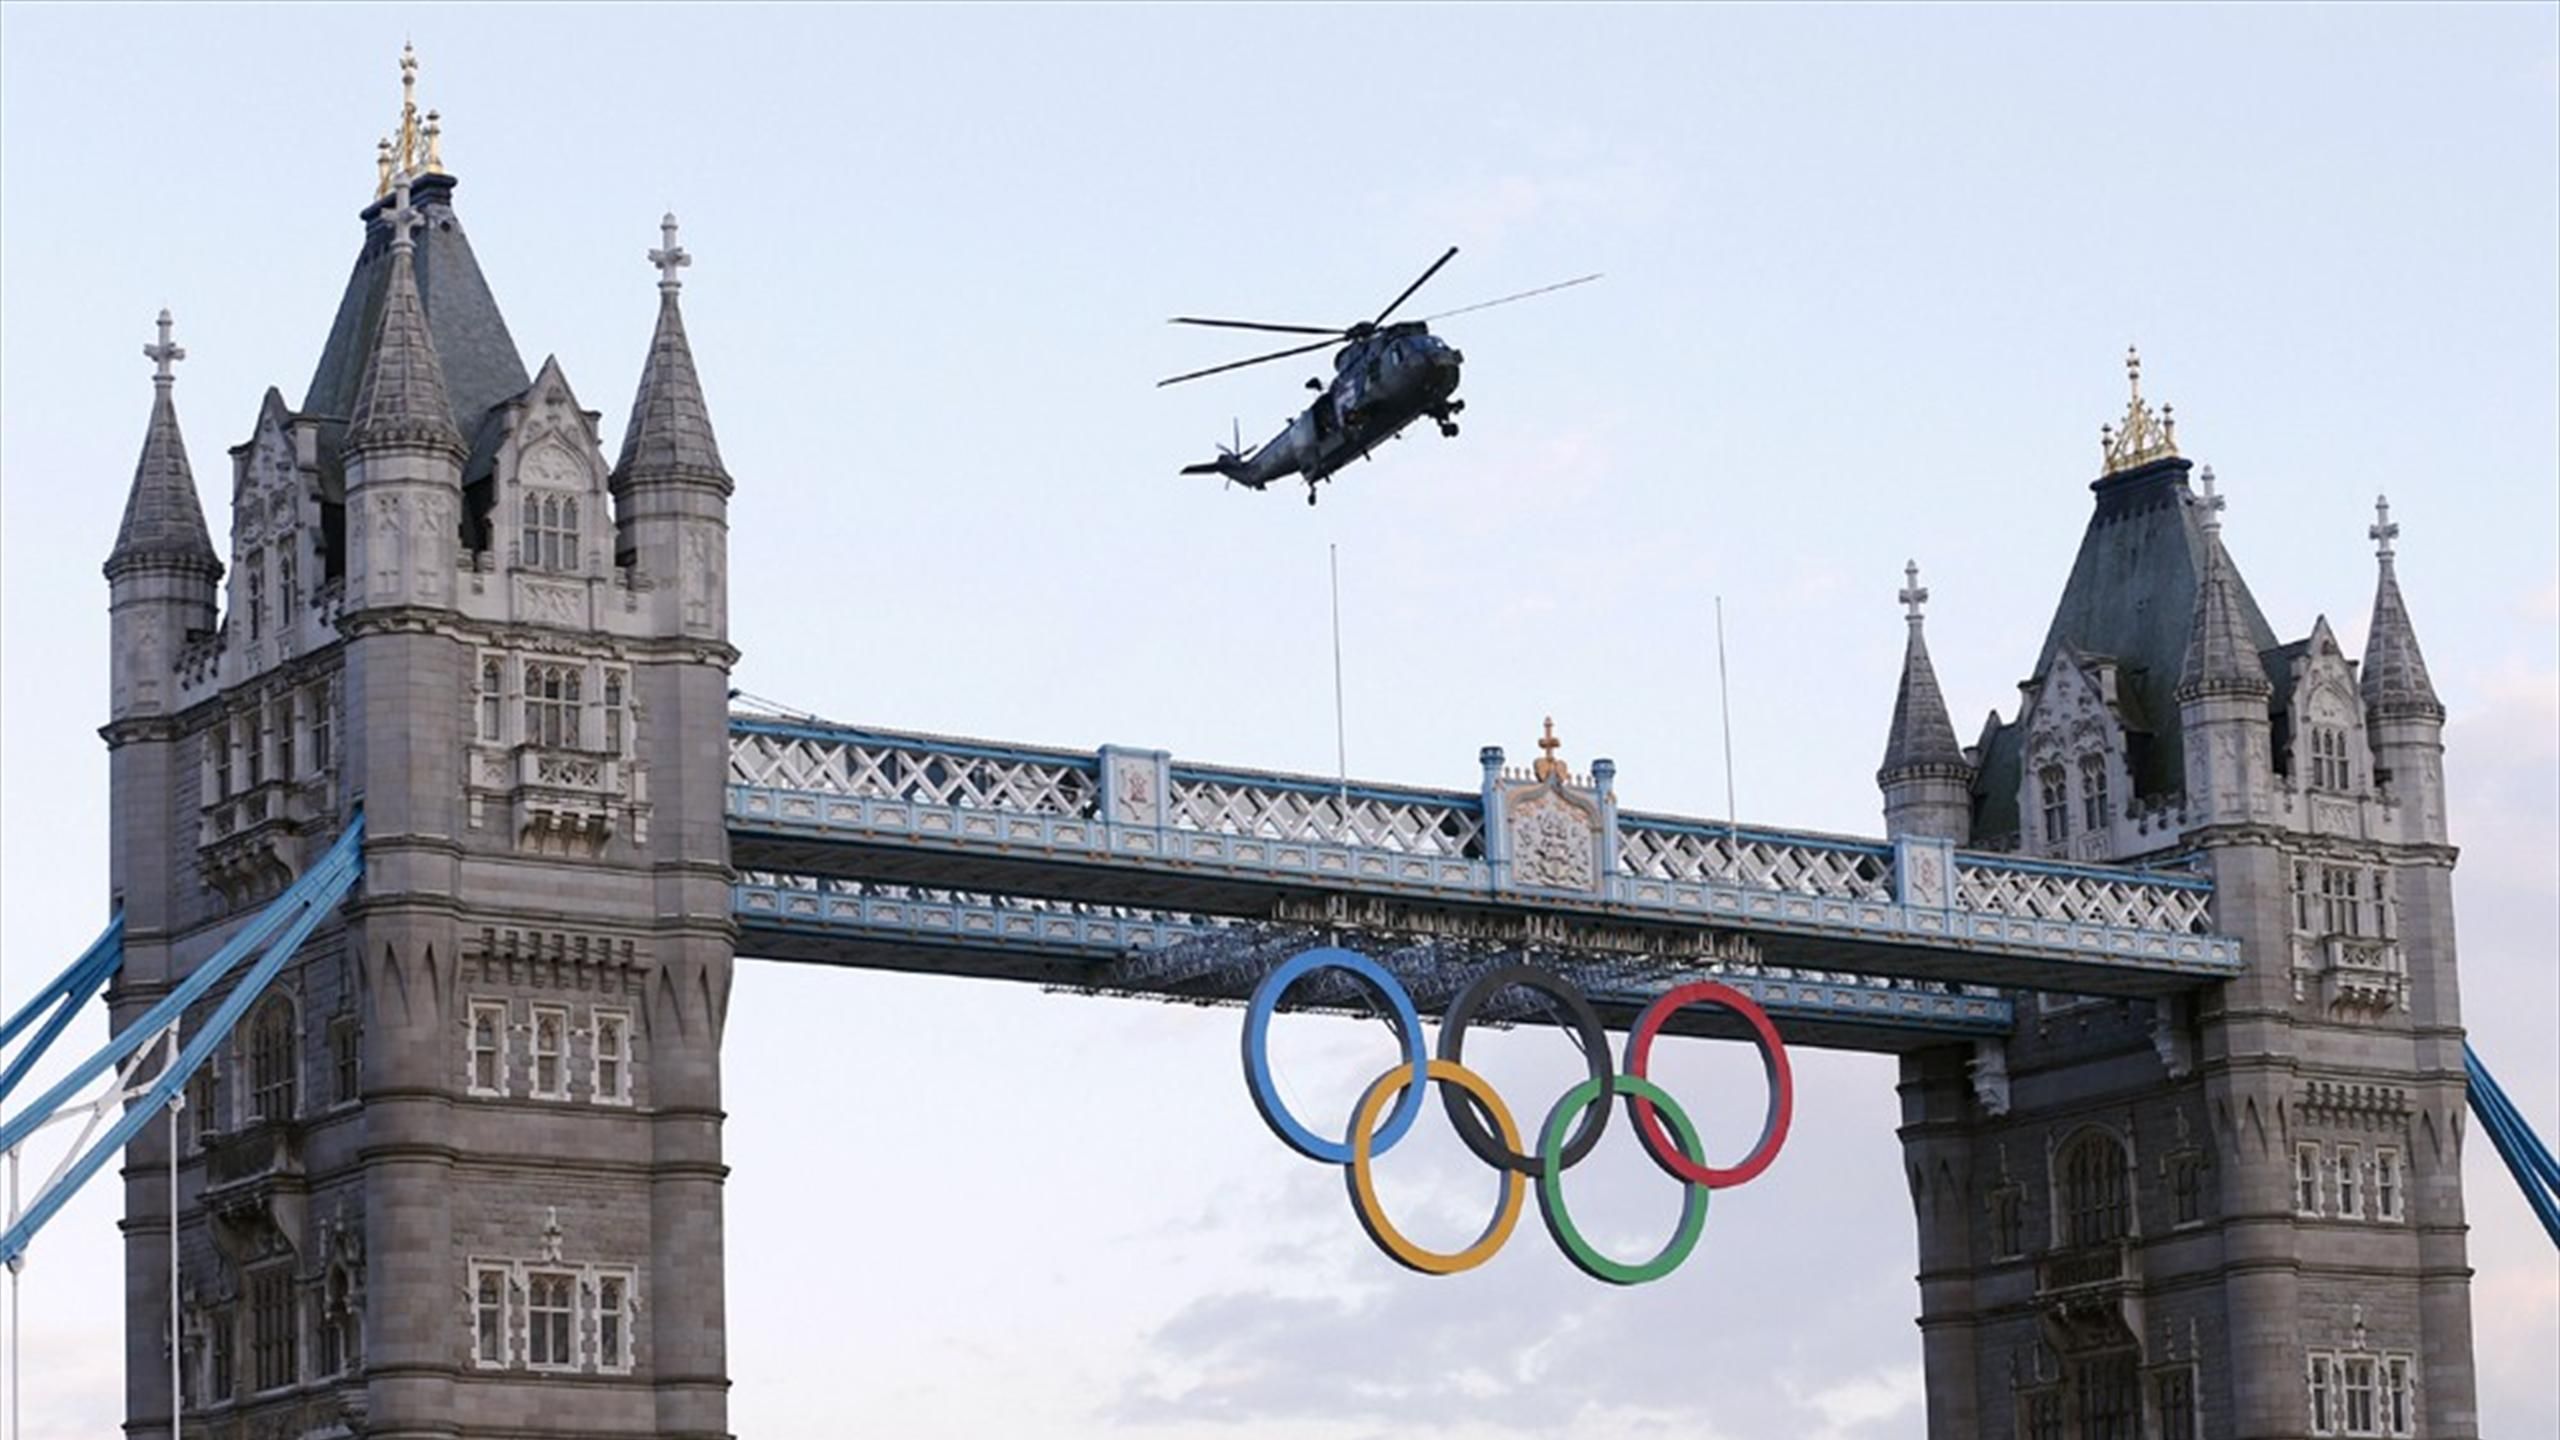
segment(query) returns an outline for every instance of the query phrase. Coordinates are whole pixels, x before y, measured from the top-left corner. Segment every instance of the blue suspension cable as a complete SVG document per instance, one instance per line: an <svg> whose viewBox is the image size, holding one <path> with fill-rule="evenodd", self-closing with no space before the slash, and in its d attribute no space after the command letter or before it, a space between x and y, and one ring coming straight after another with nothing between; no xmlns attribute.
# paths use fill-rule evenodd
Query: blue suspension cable
<svg viewBox="0 0 2560 1440"><path fill-rule="evenodd" d="M57 1006L31 1042L0 1073L0 1099L5 1099L59 1035L79 1009L122 965L123 917L119 911L93 944L74 962L0 1026L0 1046L5 1046L22 1032L48 1003Z"/></svg>
<svg viewBox="0 0 2560 1440"><path fill-rule="evenodd" d="M62 1172L0 1236L0 1263L16 1262L35 1234L63 1204L173 1098L235 1026L299 946L360 878L363 823L360 812L321 861L168 995L39 1100L0 1127L0 1152L10 1151L61 1110L72 1095L156 1039L255 945L274 939L208 1019L115 1124Z"/></svg>
<svg viewBox="0 0 2560 1440"><path fill-rule="evenodd" d="M2560 1163L2521 1115L2466 1040L2465 1058L2470 1106L2555 1246L2560 1246Z"/></svg>

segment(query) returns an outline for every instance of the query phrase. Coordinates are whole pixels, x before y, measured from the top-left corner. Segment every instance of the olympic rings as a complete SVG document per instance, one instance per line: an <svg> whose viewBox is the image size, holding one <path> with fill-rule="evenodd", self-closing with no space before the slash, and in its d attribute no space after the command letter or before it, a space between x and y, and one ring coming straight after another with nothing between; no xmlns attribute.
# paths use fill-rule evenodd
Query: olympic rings
<svg viewBox="0 0 2560 1440"><path fill-rule="evenodd" d="M1715 982L1695 982L1669 991L1650 1004L1629 1034L1624 1070L1633 1077L1645 1076L1653 1039L1673 1013L1692 1004L1712 1004L1733 1012L1753 1027L1768 1084L1769 1102L1760 1138L1740 1163L1720 1170L1677 1153L1666 1143L1653 1104L1642 1095L1629 1097L1628 1108L1651 1157L1674 1178L1720 1189L1739 1185L1756 1177L1774 1160L1791 1124L1793 1094L1791 1065L1773 1024L1761 1008L1731 987Z"/></svg>
<svg viewBox="0 0 2560 1440"><path fill-rule="evenodd" d="M1401 1090L1413 1095L1411 1073L1396 1067L1371 1084L1354 1109L1350 1132L1352 1157L1346 1173L1355 1215L1375 1243L1392 1258L1419 1273L1447 1275L1480 1266L1505 1244L1520 1217L1526 1189L1525 1177L1507 1168L1501 1174L1502 1197L1495 1214L1477 1240L1461 1251L1444 1253L1425 1250L1406 1239L1385 1216L1372 1183L1370 1129L1386 1096ZM1511 1113L1487 1081L1454 1061L1435 1058L1427 1063L1428 1078L1447 1083L1479 1100L1493 1116L1503 1145L1517 1147L1521 1138Z"/></svg>
<svg viewBox="0 0 2560 1440"><path fill-rule="evenodd" d="M1258 986L1249 1004L1243 1036L1243 1063L1250 1093L1264 1120L1283 1141L1310 1158L1333 1164L1350 1164L1353 1153L1350 1145L1323 1139L1304 1127L1279 1099L1269 1065L1267 1047L1270 1020L1284 992L1301 977L1320 969L1342 969L1360 977L1391 1006L1390 1020L1410 1060L1409 1082L1423 1081L1429 1060L1419 1017L1410 996L1389 972L1365 955L1336 947L1303 951L1272 971ZM1413 1083L1375 1141L1375 1150L1381 1154L1403 1136L1422 1108L1422 1084Z"/></svg>
<svg viewBox="0 0 2560 1440"><path fill-rule="evenodd" d="M1596 1090L1607 1090L1613 1075L1607 1035L1586 997L1557 974L1526 963L1491 970L1467 987L1447 1009L1437 1049L1441 1060L1461 1062L1465 1030L1485 1003L1499 991L1516 986L1541 991L1561 1001L1568 1010ZM1465 1100L1461 1087L1443 1090L1445 1109L1460 1138L1481 1161L1537 1179L1551 1173L1551 1164L1540 1155L1527 1155L1497 1143ZM1564 1148L1562 1163L1568 1167L1581 1161L1597 1143L1605 1127L1610 1109L1605 1103L1592 1110Z"/></svg>
<svg viewBox="0 0 2560 1440"><path fill-rule="evenodd" d="M1684 1186L1682 1211L1672 1239L1652 1259L1632 1265L1608 1259L1586 1241L1567 1212L1562 1195L1561 1137L1567 1116L1587 1106L1607 1107L1598 1081L1585 1079L1557 1102L1541 1131L1540 1152L1549 1161L1539 1178L1541 1213L1551 1236L1569 1260L1593 1278L1619 1285L1647 1283L1670 1273L1684 1262L1702 1234L1712 1192L1707 1185L1692 1182ZM1685 1154L1703 1164L1704 1144L1686 1114L1668 1094L1648 1080L1632 1074L1618 1074L1610 1084L1614 1093L1651 1102L1667 1116Z"/></svg>
<svg viewBox="0 0 2560 1440"><path fill-rule="evenodd" d="M1622 1066L1612 1067L1602 1024L1588 999L1566 977L1533 965L1510 965L1480 976L1449 1006L1435 1059L1424 1046L1419 1015L1408 992L1390 972L1365 955L1336 947L1302 951L1267 974L1250 998L1243 1038L1244 1068L1254 1104L1274 1133L1301 1154L1346 1167L1346 1184L1356 1217L1373 1242L1395 1262L1425 1274L1446 1275L1475 1268L1499 1251L1517 1225L1531 1178L1536 1180L1542 1220L1558 1247L1577 1268L1606 1283L1628 1285L1657 1280L1684 1263L1702 1234L1712 1192L1753 1180L1774 1161L1792 1123L1792 1073L1783 1043L1765 1012L1742 992L1714 981L1682 985L1648 1004L1629 1033ZM1346 971L1384 1000L1406 1057L1367 1086L1353 1108L1344 1141L1315 1136L1280 1103L1268 1061L1268 1030L1280 1000L1291 985L1320 968ZM1731 1011L1748 1025L1761 1056L1770 1094L1760 1137L1739 1163L1722 1169L1709 1164L1701 1135L1682 1108L1646 1075L1653 1041L1677 1011L1702 1003ZM1428 1250L1407 1239L1385 1216L1373 1181L1373 1162L1403 1138L1421 1107L1422 1090L1432 1082L1442 1085L1445 1110L1468 1149L1499 1171L1500 1199L1484 1230L1467 1246L1451 1253ZM1509 1108L1485 1079L1462 1064L1464 1030L1497 992L1516 986L1536 990L1562 1003L1592 1072L1553 1105L1527 1149ZM1605 1128L1611 1099L1622 1096L1646 1154L1684 1187L1682 1211L1670 1240L1650 1259L1631 1263L1605 1257L1575 1227L1563 1198L1562 1174L1586 1157Z"/></svg>

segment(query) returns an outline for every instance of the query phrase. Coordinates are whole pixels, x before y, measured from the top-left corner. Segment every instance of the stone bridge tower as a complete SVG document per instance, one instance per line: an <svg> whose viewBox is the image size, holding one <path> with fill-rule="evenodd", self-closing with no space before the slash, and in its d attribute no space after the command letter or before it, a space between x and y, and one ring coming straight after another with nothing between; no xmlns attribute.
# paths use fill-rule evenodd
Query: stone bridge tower
<svg viewBox="0 0 2560 1440"><path fill-rule="evenodd" d="M1912 631L1880 782L1891 829L2054 861L2193 863L2215 881L2215 928L2242 940L2248 976L2171 1003L2026 994L2007 1043L1921 1053L1903 1064L1904 1151L1918 1223L1929 1433L1935 1440L2477 1436L2459 1152L2466 1104L2438 704L2396 582L2387 505L2373 527L2381 568L2362 665L2344 655L2325 618L2280 644L2224 547L2212 473L2178 457L2166 408L2154 414L2135 385L2125 421L2109 430L2089 528L2014 719L1991 716L1975 745L1958 749L1922 636L1916 576L1904 594Z"/></svg>
<svg viewBox="0 0 2560 1440"><path fill-rule="evenodd" d="M180 1126L178 1396L169 1394L167 1127L150 1128L127 1154L128 1431L166 1435L173 1401L204 1436L726 1435L719 1047L734 958L725 827L727 476L714 441L682 323L674 217L663 222L657 326L616 464L556 359L528 376L459 223L434 111L419 113L406 55L401 130L383 145L357 260L301 406L270 390L232 459L230 563L215 558L175 413L167 315L144 450L111 558L112 891L128 922L128 964L110 999L119 1026L142 1011L313 861L360 806L368 826L365 879L192 1084Z"/></svg>

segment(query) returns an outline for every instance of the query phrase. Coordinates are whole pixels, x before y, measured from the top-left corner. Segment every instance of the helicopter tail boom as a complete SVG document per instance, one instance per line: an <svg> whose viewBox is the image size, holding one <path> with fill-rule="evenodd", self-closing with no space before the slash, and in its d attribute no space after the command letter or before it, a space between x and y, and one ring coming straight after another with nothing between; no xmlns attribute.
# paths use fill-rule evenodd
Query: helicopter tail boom
<svg viewBox="0 0 2560 1440"><path fill-rule="evenodd" d="M1214 460L1185 466L1180 473L1187 475L1221 474L1228 480L1259 491L1268 484L1267 478L1254 476L1247 458L1231 453L1224 453Z"/></svg>

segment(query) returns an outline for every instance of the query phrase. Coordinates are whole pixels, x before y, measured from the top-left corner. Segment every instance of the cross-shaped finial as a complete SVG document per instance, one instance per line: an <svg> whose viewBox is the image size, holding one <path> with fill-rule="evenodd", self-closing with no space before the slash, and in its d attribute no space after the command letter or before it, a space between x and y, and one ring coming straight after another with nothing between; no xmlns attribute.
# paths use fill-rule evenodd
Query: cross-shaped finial
<svg viewBox="0 0 2560 1440"><path fill-rule="evenodd" d="M2395 552L2392 542L2400 532L2400 527L2390 520L2390 509L2386 495L2377 495L2375 508L2377 517L2376 523L2369 530L2369 537L2377 542L2377 557L2386 564L2394 558Z"/></svg>
<svg viewBox="0 0 2560 1440"><path fill-rule="evenodd" d="M173 320L169 310L163 307L157 316L158 343L143 347L144 356L155 363L155 383L162 386L171 385L174 380L173 362L185 359L187 351L173 342Z"/></svg>
<svg viewBox="0 0 2560 1440"><path fill-rule="evenodd" d="M1554 723L1551 716L1545 719L1543 736L1537 743L1542 754L1531 766L1532 777L1541 782L1569 783L1570 773L1564 762L1556 756L1561 743L1554 733Z"/></svg>
<svg viewBox="0 0 2560 1440"><path fill-rule="evenodd" d="M391 228L393 249L406 252L414 248L412 233L419 223L418 211L410 199L411 192L408 178L404 175L397 179L388 203L383 206L382 213L386 222Z"/></svg>
<svg viewBox="0 0 2560 1440"><path fill-rule="evenodd" d="M649 251L649 259L661 272L660 289L671 293L679 289L682 283L677 273L680 269L691 264L691 256L677 242L678 227L676 217L668 211L661 220L662 247Z"/></svg>
<svg viewBox="0 0 2560 1440"><path fill-rule="evenodd" d="M2208 535L2217 534L2221 525L2219 512L2227 506L2227 499L2216 492L2215 474L2210 465L2201 468L2199 472L2199 482L2204 513L2201 523Z"/></svg>
<svg viewBox="0 0 2560 1440"><path fill-rule="evenodd" d="M1916 560L1906 561L1906 586L1897 594L1897 599L1907 607L1907 620L1916 627L1923 621L1922 607L1929 597L1929 590L1919 585Z"/></svg>

